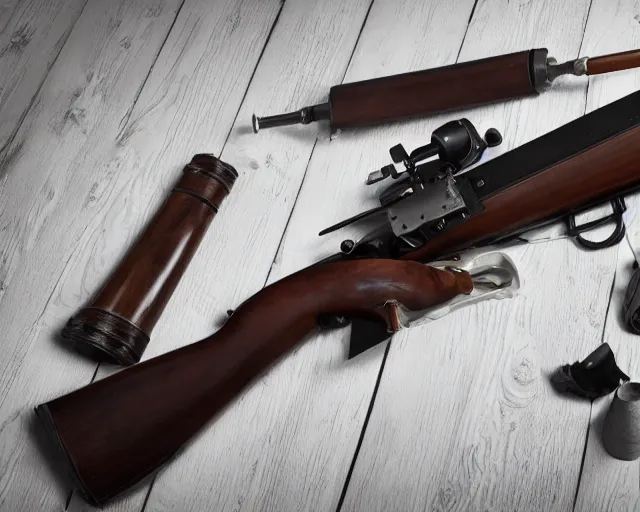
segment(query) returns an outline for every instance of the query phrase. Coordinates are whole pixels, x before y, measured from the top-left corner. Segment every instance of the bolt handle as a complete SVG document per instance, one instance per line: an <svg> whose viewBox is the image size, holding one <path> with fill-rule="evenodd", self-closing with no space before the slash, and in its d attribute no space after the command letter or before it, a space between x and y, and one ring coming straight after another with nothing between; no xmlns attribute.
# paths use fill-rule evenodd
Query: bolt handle
<svg viewBox="0 0 640 512"><path fill-rule="evenodd" d="M484 138L480 136L474 125L466 117L458 120L449 122L435 130L432 135L432 143L428 146L414 150L411 155L422 156L422 150L427 150L433 143L438 146L438 156L440 160L453 166L455 173L479 161L484 151L489 147L496 146L502 142L502 137L498 129L492 128L487 131Z"/></svg>
<svg viewBox="0 0 640 512"><path fill-rule="evenodd" d="M396 164L403 164L406 170L398 172L393 164L385 166L369 175L366 184L371 185L389 177L396 179L405 172L413 178L418 179L416 167L422 162L437 155L441 164L452 166L454 174L479 161L484 151L489 147L493 147L502 143L502 136L497 129L491 128L486 132L484 138L480 136L474 125L465 117L445 124L438 128L432 133L431 143L414 149L409 155L401 143L394 146L389 150L392 161Z"/></svg>

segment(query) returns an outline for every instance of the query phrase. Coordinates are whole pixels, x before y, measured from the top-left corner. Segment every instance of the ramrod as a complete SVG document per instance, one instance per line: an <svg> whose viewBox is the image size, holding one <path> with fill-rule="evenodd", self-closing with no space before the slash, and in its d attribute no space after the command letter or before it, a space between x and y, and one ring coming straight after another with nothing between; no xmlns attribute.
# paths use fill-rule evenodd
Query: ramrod
<svg viewBox="0 0 640 512"><path fill-rule="evenodd" d="M384 333L398 329L406 316L474 292L474 287L501 287L509 282L509 274L491 266L468 273L453 262L438 269L424 264L475 246L494 243L541 224L629 192L640 185L640 93L636 93L585 116L523 146L462 174L459 162L470 163L464 153L478 150L477 134L469 129L468 142L463 134L455 153L464 158L441 158L441 165L417 164L413 160L442 149L435 140L423 153L408 155L395 151L411 170L411 181L393 189L393 197L380 208L388 223L358 243L346 243L338 255L268 286L242 304L219 331L206 339L142 363L38 407L37 411L64 455L75 484L89 501L100 505L155 471L262 371L297 344L318 325L319 319L364 319L380 326ZM617 200L618 209L610 219L619 224L608 244L622 237L621 202ZM430 199L422 203L421 194ZM385 178L385 172L373 177Z"/></svg>

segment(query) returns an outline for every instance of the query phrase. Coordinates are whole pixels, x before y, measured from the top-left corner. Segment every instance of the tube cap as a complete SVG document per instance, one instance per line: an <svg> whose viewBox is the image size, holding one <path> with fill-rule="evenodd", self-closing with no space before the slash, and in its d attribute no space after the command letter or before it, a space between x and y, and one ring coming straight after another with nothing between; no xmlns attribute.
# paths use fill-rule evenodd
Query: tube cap
<svg viewBox="0 0 640 512"><path fill-rule="evenodd" d="M218 181L230 192L239 174L234 167L228 164L211 154L202 153L194 156L189 164L185 167L185 171L189 171L199 173L205 175Z"/></svg>

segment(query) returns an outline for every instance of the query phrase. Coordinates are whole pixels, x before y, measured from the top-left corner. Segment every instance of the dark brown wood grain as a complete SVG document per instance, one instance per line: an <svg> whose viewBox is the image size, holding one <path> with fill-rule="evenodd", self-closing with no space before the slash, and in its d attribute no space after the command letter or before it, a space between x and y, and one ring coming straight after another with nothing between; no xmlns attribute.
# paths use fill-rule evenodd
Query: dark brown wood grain
<svg viewBox="0 0 640 512"><path fill-rule="evenodd" d="M213 210L199 199L183 193L173 192L163 207L154 218L143 235L129 252L93 303L92 307L115 312L131 321L144 331L150 333L158 320L179 280L196 250L215 214Z"/></svg>
<svg viewBox="0 0 640 512"><path fill-rule="evenodd" d="M574 157L551 167L491 197L484 202L484 210L459 226L438 236L421 248L406 255L401 259L425 261L482 243L489 238L494 239L559 216L592 202L609 197L640 181L640 152L637 147L640 136L640 128L635 128L593 147Z"/></svg>
<svg viewBox="0 0 640 512"><path fill-rule="evenodd" d="M640 50L633 50L594 58L589 58L587 62L587 75L593 75L617 71L640 67Z"/></svg>
<svg viewBox="0 0 640 512"><path fill-rule="evenodd" d="M229 192L237 174L233 168L211 155L195 155L185 169L180 179L163 205L152 219L143 233L110 277L103 288L89 305L72 318L62 332L63 337L70 340L80 349L91 347L90 355L103 355L121 364L133 364L139 360L149 340L150 335L205 234L220 205Z"/></svg>
<svg viewBox="0 0 640 512"><path fill-rule="evenodd" d="M169 458L262 371L291 349L315 328L320 314L344 314L377 317L393 327L398 303L410 310L422 310L472 290L473 285L469 274L443 271L417 263L388 260L362 260L319 265L299 272L267 287L240 306L221 329L209 338L142 363L39 407L37 411L58 441L72 465L76 484L91 502L100 504L131 486L156 469Z"/></svg>
<svg viewBox="0 0 640 512"><path fill-rule="evenodd" d="M419 116L503 100L537 93L530 77L530 50L432 69L335 86L330 90L331 123L334 128L372 124Z"/></svg>

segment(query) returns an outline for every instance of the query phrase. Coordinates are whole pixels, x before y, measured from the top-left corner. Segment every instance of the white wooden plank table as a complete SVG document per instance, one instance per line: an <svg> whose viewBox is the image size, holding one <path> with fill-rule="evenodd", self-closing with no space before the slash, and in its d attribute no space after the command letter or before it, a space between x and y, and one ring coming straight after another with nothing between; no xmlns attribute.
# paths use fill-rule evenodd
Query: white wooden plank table
<svg viewBox="0 0 640 512"><path fill-rule="evenodd" d="M566 78L545 95L431 118L343 132L332 138L323 124L250 132L250 114L281 112L324 101L331 85L545 46L560 60L640 47L640 7L635 0L463 0L456 2L441 0L134 0L0 0L0 335L0 510L92 510L49 463L48 449L32 407L118 370L84 360L56 342L61 326L95 293L162 201L181 167L197 152L212 152L235 166L241 176L184 277L157 328L145 359L200 339L216 329L224 313L264 286L336 251L341 239L363 234L358 226L319 239L317 231L374 204L376 197L361 184L368 172L388 162L387 148L401 141L408 149L424 144L432 130L447 120L465 115L483 131L493 125L505 135L505 144L488 152L488 159L638 89L640 72L631 71L588 79ZM595 253L582 251L565 238L508 249L522 272L523 286L516 299L482 304L401 334L353 360L347 361L347 330L314 336L258 380L157 476L104 507L112 511L209 510L632 510L640 504L639 465L612 460L600 445L599 430L609 399L587 402L555 395L546 376L560 365L583 357L603 341L609 342L634 380L640 378L639 339L625 332L618 319L621 298L640 239L639 198L629 198L628 237L620 246Z"/></svg>

